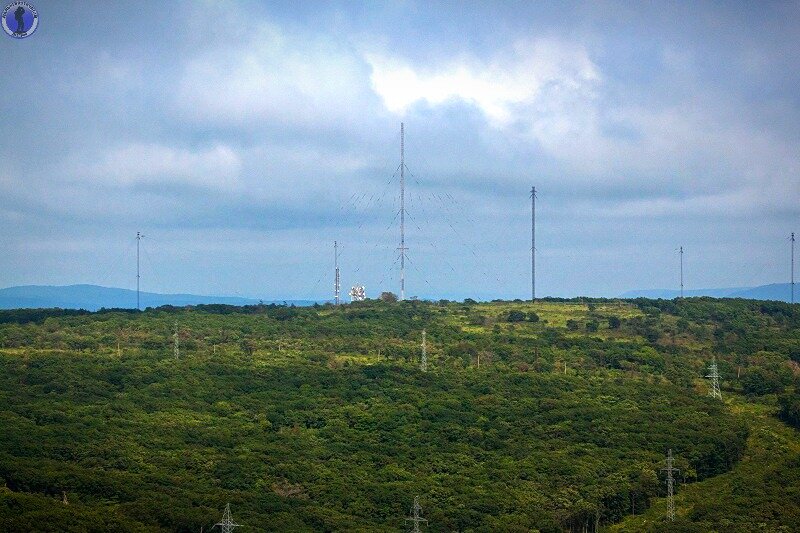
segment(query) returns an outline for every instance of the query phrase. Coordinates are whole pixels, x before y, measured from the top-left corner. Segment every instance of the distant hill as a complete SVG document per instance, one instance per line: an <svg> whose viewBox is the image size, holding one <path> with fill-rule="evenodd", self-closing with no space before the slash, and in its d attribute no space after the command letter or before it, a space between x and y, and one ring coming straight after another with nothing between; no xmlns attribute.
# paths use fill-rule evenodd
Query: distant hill
<svg viewBox="0 0 800 533"><path fill-rule="evenodd" d="M759 300L772 300L790 302L791 286L787 283L782 284L772 284L754 287L720 288L685 290L683 296L690 297L706 296L720 298L739 298ZM673 299L680 296L680 291L669 289L647 289L629 291L621 295L622 298L636 298L640 297L658 299ZM796 300L800 295L800 287L796 287Z"/></svg>
<svg viewBox="0 0 800 533"><path fill-rule="evenodd" d="M136 291L127 289L104 287L93 285L82 284L65 286L42 286L36 285L18 286L0 289L0 309L33 308L45 308L82 309L93 311L103 308L136 308ZM141 308L169 305L180 306L206 304L251 305L258 304L260 300L238 297L194 295L190 294L164 294L140 292ZM290 300L285 303L301 306L314 305L314 300ZM280 301L266 301L263 303L284 303Z"/></svg>

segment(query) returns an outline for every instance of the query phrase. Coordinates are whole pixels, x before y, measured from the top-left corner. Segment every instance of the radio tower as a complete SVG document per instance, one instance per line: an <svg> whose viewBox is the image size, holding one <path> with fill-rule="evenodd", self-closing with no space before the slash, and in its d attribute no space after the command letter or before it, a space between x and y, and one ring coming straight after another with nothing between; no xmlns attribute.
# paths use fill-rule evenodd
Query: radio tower
<svg viewBox="0 0 800 533"><path fill-rule="evenodd" d="M535 253L535 207L536 191L535 187L532 187L531 192L532 221L531 228L531 270L532 276L531 280L532 290L532 296L531 301L535 302Z"/></svg>
<svg viewBox="0 0 800 533"><path fill-rule="evenodd" d="M234 523L231 516L230 507L230 503L228 503L225 508L223 516L220 522L219 522L212 527L212 529L219 526L222 532L223 533L232 533L235 527L241 527L241 525Z"/></svg>
<svg viewBox="0 0 800 533"><path fill-rule="evenodd" d="M405 168L404 159L404 125L401 121L401 147L400 178L401 195L400 202L400 224L401 234L399 252L400 250L400 260L401 264L400 279L401 286L400 291L400 300L405 300L405 280L404 271L405 253L407 249L405 246L405 235L404 231L405 225L405 210L404 206L405 190L405 185L404 172Z"/></svg>
<svg viewBox="0 0 800 533"><path fill-rule="evenodd" d="M419 498L420 497L416 496L411 510L411 517L406 518L406 522L413 522L412 533L420 533L420 523L423 522L427 524L428 521L425 519L420 517L420 513L422 509L419 503Z"/></svg>
<svg viewBox="0 0 800 533"><path fill-rule="evenodd" d="M791 303L794 304L794 290L795 286L794 275L794 252L795 234L796 233L792 232L790 237L791 245L791 283L790 281L791 289Z"/></svg>
<svg viewBox="0 0 800 533"><path fill-rule="evenodd" d="M426 331L427 330L423 329L422 336L422 340L421 347L422 351L420 363L420 368L422 372L427 372L427 358L426 335Z"/></svg>
<svg viewBox="0 0 800 533"><path fill-rule="evenodd" d="M174 343L174 356L177 361L179 358L179 342L178 327L178 323L176 320L175 325L173 337Z"/></svg>
<svg viewBox="0 0 800 533"><path fill-rule="evenodd" d="M340 273L338 263L338 245L337 241L334 241L335 261L335 284L334 288L335 294L335 305L339 306L340 302Z"/></svg>
<svg viewBox="0 0 800 533"><path fill-rule="evenodd" d="M684 295L684 291L683 268L683 255L684 253L682 245L679 250L680 256L680 298L683 299Z"/></svg>
<svg viewBox="0 0 800 533"><path fill-rule="evenodd" d="M716 362L715 357L712 357L712 362L709 366L709 374L705 377L711 379L712 387L708 395L714 398L722 399L721 392L720 392L718 367Z"/></svg>
<svg viewBox="0 0 800 533"><path fill-rule="evenodd" d="M667 513L667 519L674 522L675 517L674 494L674 481L673 472L679 472L679 469L673 467L673 461L672 450L669 449L666 461L666 467L661 469L667 473L666 485L667 483L667 506L668 504Z"/></svg>
<svg viewBox="0 0 800 533"><path fill-rule="evenodd" d="M140 310L140 241L144 236L138 231L136 236L137 246L137 266L136 283L137 305L137 310Z"/></svg>

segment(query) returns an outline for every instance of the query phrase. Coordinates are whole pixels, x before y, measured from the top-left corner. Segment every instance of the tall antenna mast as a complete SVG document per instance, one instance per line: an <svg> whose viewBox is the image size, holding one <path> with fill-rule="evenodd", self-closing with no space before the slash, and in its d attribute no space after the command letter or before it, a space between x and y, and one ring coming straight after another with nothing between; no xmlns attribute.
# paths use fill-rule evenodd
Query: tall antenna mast
<svg viewBox="0 0 800 533"><path fill-rule="evenodd" d="M684 295L684 288L683 267L683 255L684 253L682 245L680 248L680 298L683 299Z"/></svg>
<svg viewBox="0 0 800 533"><path fill-rule="evenodd" d="M679 469L673 467L673 461L672 450L669 449L666 461L666 467L661 469L667 473L666 485L667 484L668 501L667 516L668 520L673 521L675 520L674 491L674 481L673 472L679 472Z"/></svg>
<svg viewBox="0 0 800 533"><path fill-rule="evenodd" d="M796 233L792 232L790 237L791 243L791 284L791 303L794 304L794 290L795 286L794 275L794 252L795 234Z"/></svg>
<svg viewBox="0 0 800 533"><path fill-rule="evenodd" d="M137 310L140 310L140 239L145 236L137 231L136 239L137 241L137 267L136 282L137 304Z"/></svg>
<svg viewBox="0 0 800 533"><path fill-rule="evenodd" d="M234 523L231 516L230 507L230 503L228 503L225 508L223 516L221 521L214 525L212 529L219 526L222 532L223 533L232 533L235 527L241 527L241 525Z"/></svg>
<svg viewBox="0 0 800 533"><path fill-rule="evenodd" d="M711 379L711 389L709 392L709 396L714 397L712 398L722 399L719 382L720 374L719 376L718 367L714 356L712 356L712 362L709 366L709 374L705 377Z"/></svg>
<svg viewBox="0 0 800 533"><path fill-rule="evenodd" d="M427 524L427 519L421 518L420 513L422 509L419 503L419 498L420 497L416 496L411 510L411 517L406 518L406 522L413 522L412 533L421 533L420 527L420 523L423 522Z"/></svg>
<svg viewBox="0 0 800 533"><path fill-rule="evenodd" d="M404 172L405 168L404 159L404 123L401 122L401 149L400 153L401 157L400 168L400 185L401 189L400 208L401 235L400 246L400 256L401 264L400 281L401 285L400 294L400 300L405 300L405 278L404 273L405 251L406 252L404 231L405 225L405 216L404 201L405 185Z"/></svg>
<svg viewBox="0 0 800 533"><path fill-rule="evenodd" d="M339 306L340 302L340 273L338 263L338 242L334 240L335 262L335 284L334 288L335 292L335 305Z"/></svg>
<svg viewBox="0 0 800 533"><path fill-rule="evenodd" d="M426 335L426 331L427 330L423 329L422 336L422 340L421 347L422 351L420 363L420 368L422 372L427 372L427 356Z"/></svg>
<svg viewBox="0 0 800 533"><path fill-rule="evenodd" d="M531 301L534 302L536 298L535 285L535 207L536 191L535 187L532 187L531 192L532 221L531 226L531 275L532 273L531 282L532 294Z"/></svg>

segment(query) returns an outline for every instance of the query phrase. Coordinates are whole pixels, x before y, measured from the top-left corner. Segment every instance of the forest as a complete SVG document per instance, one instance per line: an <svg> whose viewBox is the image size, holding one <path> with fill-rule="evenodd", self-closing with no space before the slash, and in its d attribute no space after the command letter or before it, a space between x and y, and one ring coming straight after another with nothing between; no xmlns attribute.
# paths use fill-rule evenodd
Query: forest
<svg viewBox="0 0 800 533"><path fill-rule="evenodd" d="M426 531L797 531L800 508L800 306L774 302L696 298L669 300L580 299L481 302L367 301L338 306L212 305L89 312L52 309L0 311L0 523L9 531L210 531L229 502L234 520L247 531L406 531L412 501L419 496ZM666 520L664 458L671 449L676 467L676 521ZM709 397L708 367L715 360L721 376L722 400Z"/></svg>

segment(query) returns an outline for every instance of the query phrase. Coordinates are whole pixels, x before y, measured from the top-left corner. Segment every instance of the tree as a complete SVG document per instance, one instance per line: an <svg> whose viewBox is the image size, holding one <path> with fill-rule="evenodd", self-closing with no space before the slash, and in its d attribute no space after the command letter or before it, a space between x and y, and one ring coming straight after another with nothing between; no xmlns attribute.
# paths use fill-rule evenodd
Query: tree
<svg viewBox="0 0 800 533"><path fill-rule="evenodd" d="M507 319L505 319L509 322L522 322L526 320L526 315L524 312L517 310L513 310L508 312Z"/></svg>
<svg viewBox="0 0 800 533"><path fill-rule="evenodd" d="M618 317L613 315L608 317L608 324L610 329L619 329L621 325L621 319Z"/></svg>
<svg viewBox="0 0 800 533"><path fill-rule="evenodd" d="M386 291L388 292L382 292L379 297L381 301L389 303L393 303L398 301L398 298L396 294Z"/></svg>

